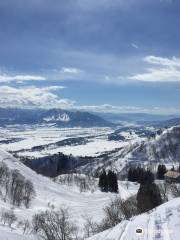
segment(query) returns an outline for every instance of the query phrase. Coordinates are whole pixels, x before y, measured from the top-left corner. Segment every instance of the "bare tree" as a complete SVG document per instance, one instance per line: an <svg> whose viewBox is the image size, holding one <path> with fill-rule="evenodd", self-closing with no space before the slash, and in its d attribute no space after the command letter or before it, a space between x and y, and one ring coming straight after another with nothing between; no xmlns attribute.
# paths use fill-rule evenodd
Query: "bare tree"
<svg viewBox="0 0 180 240"><path fill-rule="evenodd" d="M43 239L48 240L71 240L76 239L76 237L77 227L70 221L69 216L70 218L69 213L67 209L62 208L58 211L51 210L51 211L48 210L35 215L32 222L34 231L40 235Z"/></svg>
<svg viewBox="0 0 180 240"><path fill-rule="evenodd" d="M160 193L163 200L163 202L167 202L168 200L168 193L170 188L170 184L164 181L163 183L158 184L159 190L160 188Z"/></svg>
<svg viewBox="0 0 180 240"><path fill-rule="evenodd" d="M13 170L9 170L9 169L5 163L0 163L0 186L2 187L2 191L1 189L0 194L4 200L5 201L7 201L8 198L12 203L14 205L19 206L22 204L23 204L27 207L29 207L30 202L33 198L35 196L35 192L34 187L31 181L25 179L25 178L17 169Z"/></svg>
<svg viewBox="0 0 180 240"><path fill-rule="evenodd" d="M112 227L113 227L119 223L123 220L128 219L133 216L137 215L139 212L138 213L136 198L134 197L130 197L130 198L126 200L122 200L122 199L117 197L109 203L109 205L104 209L105 215L105 217L100 224L97 224L97 232L100 232Z"/></svg>
<svg viewBox="0 0 180 240"><path fill-rule="evenodd" d="M1 222L2 220L3 224L6 224L7 223L9 227L11 227L13 223L17 220L17 218L13 210L3 210L1 214Z"/></svg>
<svg viewBox="0 0 180 240"><path fill-rule="evenodd" d="M24 196L23 192L24 188L24 184L25 180L24 176L23 176L20 174L18 174L18 176L15 181L14 185L14 189L10 192L12 192L11 198L12 196L12 201L13 205L15 205L20 206L23 200Z"/></svg>
<svg viewBox="0 0 180 240"><path fill-rule="evenodd" d="M180 197L180 184L179 184L173 183L175 184L171 184L171 185L170 188L171 186L171 191L174 197Z"/></svg>
<svg viewBox="0 0 180 240"><path fill-rule="evenodd" d="M30 224L29 220L23 220L19 222L18 223L17 227L20 228L22 228L23 234L27 234L31 233L32 229L31 228L31 222Z"/></svg>
<svg viewBox="0 0 180 240"><path fill-rule="evenodd" d="M31 181L30 180L26 180L24 184L24 195L23 200L24 198L24 203L27 209L29 207L30 201L34 198L35 194L34 186L33 185Z"/></svg>
<svg viewBox="0 0 180 240"><path fill-rule="evenodd" d="M97 223L95 223L92 219L92 217L85 215L83 217L85 222L84 225L84 237L86 238L90 237L98 232L97 229L98 226Z"/></svg>
<svg viewBox="0 0 180 240"><path fill-rule="evenodd" d="M4 187L5 192L4 195L4 201L8 200L7 199L8 194L9 190L10 176L10 172L6 164L2 162L0 165L0 184L3 188Z"/></svg>

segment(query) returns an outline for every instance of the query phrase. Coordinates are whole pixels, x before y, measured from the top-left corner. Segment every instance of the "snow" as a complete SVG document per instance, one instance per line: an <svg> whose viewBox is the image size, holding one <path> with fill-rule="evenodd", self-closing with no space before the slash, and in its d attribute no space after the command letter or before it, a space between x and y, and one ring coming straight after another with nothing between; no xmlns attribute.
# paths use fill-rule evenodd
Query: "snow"
<svg viewBox="0 0 180 240"><path fill-rule="evenodd" d="M180 235L180 198L176 198L162 205L155 209L150 213L141 214L133 218L128 221L124 221L113 228L107 230L94 236L87 239L88 240L141 240L139 239L148 240L178 240ZM137 234L135 229L140 229L144 230L142 234Z"/></svg>
<svg viewBox="0 0 180 240"><path fill-rule="evenodd" d="M54 126L50 125L44 125L26 126L28 125L19 126L9 126L5 128L0 128L0 140L19 139L21 140L12 143L0 143L1 150L10 151L22 151L18 154L22 156L38 157L56 153L61 152L65 154L72 154L75 156L96 156L100 153L113 150L120 147L126 143L112 141L108 141L107 135L113 131L111 128L58 128ZM79 137L89 138L89 142L83 145L69 146L65 146L59 147L55 145L56 142L71 138L76 138ZM37 146L51 144L49 143L54 143L54 147L41 151L30 151L31 148Z"/></svg>
<svg viewBox="0 0 180 240"><path fill-rule="evenodd" d="M4 161L10 169L18 169L25 177L33 182L36 192L36 196L29 209L14 207L14 211L19 220L27 219L31 219L35 213L48 209L50 204L54 205L55 209L64 206L69 207L72 220L81 228L84 222L83 215L91 216L95 222L101 221L104 216L103 208L108 205L111 199L115 198L118 194L106 193L102 193L96 188L94 192L89 191L80 193L79 188L75 185L69 186L65 185L61 185L47 178L37 174L33 171L25 166L20 162L4 150L0 150L0 161ZM58 150L63 149L64 153L71 153L79 155L86 154L92 155L118 147L123 146L123 149L113 153L112 158L116 159L111 167L115 169L122 169L126 163L126 159L130 159L132 148L139 147L140 139L124 143L116 143L112 141L107 141L106 137L107 133L113 131L109 128L93 129L61 129L48 125L31 127L24 126L25 130L12 127L8 129L0 129L0 139L21 138L25 139L18 142L6 144L2 144L1 147L6 150L29 148L35 146L54 142L74 136L91 136L93 141L85 145L73 146L68 146L51 150L52 152ZM90 240L174 240L178 240L180 235L180 198L176 198L162 205L148 213L142 214L131 219L122 222L113 228L105 231L87 239ZM16 227L12 229L0 224L0 240L37 240L37 237L30 235L22 235L22 231ZM119 192L118 196L125 199L136 193L139 186L129 182L127 190L126 182L119 181ZM11 209L13 205L0 199L0 209ZM162 141L160 135L154 139L149 141L150 144L158 142L159 147ZM136 228L140 228L144 231L142 235L136 233ZM165 131L162 136L167 136Z"/></svg>
<svg viewBox="0 0 180 240"><path fill-rule="evenodd" d="M49 204L54 205L55 209L57 209L63 206L68 207L73 220L74 220L79 227L82 227L84 221L83 216L87 215L93 218L93 220L98 222L104 217L103 208L108 205L109 201L117 196L121 197L125 199L130 196L137 192L137 186L133 185L131 189L127 189L124 183L119 182L119 194L103 193L97 190L93 193L89 191L80 193L79 189L75 186L60 185L54 182L48 178L37 174L19 161L13 157L8 153L4 151L0 150L0 160L6 163L10 169L18 169L25 177L33 182L36 192L36 196L31 205L30 208L27 209L23 207L20 208L14 207L14 211L18 218L19 219L31 219L32 216L39 211L48 209ZM12 206L8 203L0 200L0 208L10 209ZM18 240L22 238L17 238Z"/></svg>
<svg viewBox="0 0 180 240"><path fill-rule="evenodd" d="M40 151L34 151L32 152L28 151L24 151L17 154L20 156L38 157L55 154L59 152L61 152L68 155L71 154L74 156L89 156L94 157L92 156L97 156L105 152L107 152L127 145L127 143L125 142L108 141L103 139L97 139L97 138L92 141L86 144L80 145L71 146L55 147L54 145L54 148L47 149Z"/></svg>
<svg viewBox="0 0 180 240"><path fill-rule="evenodd" d="M68 114L64 113L63 114L59 114L56 116L52 115L54 116L50 116L42 119L45 120L47 122L55 121L68 122L70 121L70 118Z"/></svg>
<svg viewBox="0 0 180 240"><path fill-rule="evenodd" d="M15 233L15 232L7 228L7 229L3 226L4 227L0 226L0 239L3 240L37 240L39 239L35 236L31 235L23 235L19 233Z"/></svg>

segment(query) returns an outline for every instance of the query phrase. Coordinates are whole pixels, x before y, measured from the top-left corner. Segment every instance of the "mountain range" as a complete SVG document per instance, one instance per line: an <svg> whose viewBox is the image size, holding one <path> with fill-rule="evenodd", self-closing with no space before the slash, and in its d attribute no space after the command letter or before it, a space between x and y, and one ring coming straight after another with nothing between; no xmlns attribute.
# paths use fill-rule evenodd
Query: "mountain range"
<svg viewBox="0 0 180 240"><path fill-rule="evenodd" d="M15 124L49 124L55 124L60 127L110 127L114 126L114 124L94 114L87 112L74 111L70 111L59 109L52 109L48 110L44 109L26 109L6 108L0 108L0 125Z"/></svg>

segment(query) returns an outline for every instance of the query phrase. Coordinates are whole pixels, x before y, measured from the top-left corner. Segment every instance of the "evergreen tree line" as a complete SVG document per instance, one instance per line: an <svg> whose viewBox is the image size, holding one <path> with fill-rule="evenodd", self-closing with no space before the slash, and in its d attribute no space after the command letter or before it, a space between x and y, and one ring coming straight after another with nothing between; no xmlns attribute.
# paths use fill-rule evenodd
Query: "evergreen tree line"
<svg viewBox="0 0 180 240"><path fill-rule="evenodd" d="M99 177L99 187L102 192L111 192L118 193L118 187L117 174L110 170L109 170L107 174L105 170L103 170Z"/></svg>
<svg viewBox="0 0 180 240"><path fill-rule="evenodd" d="M176 170L174 166L171 168L171 171L175 171L180 172L180 164L177 168Z"/></svg>
<svg viewBox="0 0 180 240"><path fill-rule="evenodd" d="M140 185L137 195L137 206L138 210L142 213L150 210L156 207L161 204L162 204L162 200L159 188L154 182L154 175L148 168L147 170L143 168L138 167L136 168L130 168L128 172L128 180L133 182L137 182L141 184ZM165 172L165 166L163 165L159 165L158 169L157 176L159 179L163 179Z"/></svg>
<svg viewBox="0 0 180 240"><path fill-rule="evenodd" d="M163 180L164 178L164 176L167 171L166 166L163 164L159 164L157 169L157 173L155 174L154 174L149 170L147 168L147 170L141 167L136 167L132 168L132 167L129 168L127 176L128 180L129 181L141 183L149 181L153 181L155 176L156 176L157 179L159 179ZM173 168L170 170L175 171ZM178 171L180 171L180 168L178 168Z"/></svg>
<svg viewBox="0 0 180 240"><path fill-rule="evenodd" d="M128 181L137 182L143 184L148 183L152 183L154 180L154 176L152 172L148 169L147 170L143 168L139 167L135 168L129 168L128 174L127 178L128 176Z"/></svg>

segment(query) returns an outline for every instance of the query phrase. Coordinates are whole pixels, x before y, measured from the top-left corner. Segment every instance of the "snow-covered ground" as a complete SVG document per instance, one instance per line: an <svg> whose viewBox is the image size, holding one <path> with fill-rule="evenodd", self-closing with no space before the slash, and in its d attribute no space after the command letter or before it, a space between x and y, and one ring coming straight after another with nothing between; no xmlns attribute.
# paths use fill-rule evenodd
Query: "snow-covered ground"
<svg viewBox="0 0 180 240"><path fill-rule="evenodd" d="M14 125L12 126L8 126L5 128L0 127L0 147L6 151L14 151L25 150L19 153L19 155L24 156L38 157L56 153L61 152L65 154L72 154L75 156L95 156L103 152L110 151L120 147L126 143L113 141L108 141L108 135L114 131L110 128L58 128L52 125L37 125L33 126L29 125ZM81 137L89 139L88 143L82 145L64 146L59 147L54 144L54 147L47 148L41 151L29 151L32 147L50 144L51 143L55 143L63 140L77 137ZM10 140L10 142L7 141Z"/></svg>
<svg viewBox="0 0 180 240"><path fill-rule="evenodd" d="M4 151L0 151L0 160L6 163L10 169L18 169L25 177L33 182L36 192L36 196L31 205L30 208L27 209L23 207L20 208L14 207L14 211L18 218L19 219L31 219L32 216L39 211L48 209L48 205L54 205L55 209L57 209L63 206L68 207L73 220L75 221L79 227L82 227L84 220L83 216L87 215L91 217L96 221L101 221L104 215L103 208L107 206L110 200L117 196L117 194L107 193L103 193L96 189L94 193L89 192L91 191L80 193L79 187L73 186L61 185L50 180L50 179L37 174L9 154ZM134 184L128 189L124 183L119 182L119 196L125 199L132 195L136 193L138 186ZM2 200L0 200L0 208L9 209L12 207L7 201L6 203ZM5 238L0 238L1 240L12 239L11 237L6 237L6 233L4 233ZM10 231L0 225L0 229L5 229L2 231ZM13 239L22 239L24 238L18 237ZM18 233L18 229L13 231Z"/></svg>
<svg viewBox="0 0 180 240"><path fill-rule="evenodd" d="M124 221L113 228L105 231L87 239L90 240L146 240L180 240L180 198L176 198L160 206L155 209L150 213L145 213L133 218L129 221ZM138 229L142 229L142 234L137 234L136 231Z"/></svg>

